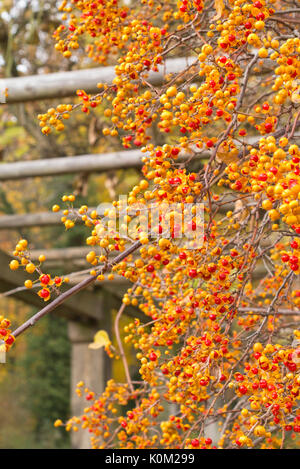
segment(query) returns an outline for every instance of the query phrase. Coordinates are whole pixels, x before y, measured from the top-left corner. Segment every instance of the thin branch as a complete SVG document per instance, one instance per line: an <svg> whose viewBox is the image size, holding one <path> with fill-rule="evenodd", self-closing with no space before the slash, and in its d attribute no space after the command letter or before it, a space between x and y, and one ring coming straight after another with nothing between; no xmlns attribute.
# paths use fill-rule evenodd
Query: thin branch
<svg viewBox="0 0 300 469"><path fill-rule="evenodd" d="M67 291L59 296L53 301L25 322L12 333L15 338L25 331L30 327L35 325L40 319L55 309L64 302L72 296L76 294L80 291L86 288L96 280L98 275L110 271L112 267L120 262L140 247L141 245L140 241L136 241L135 243L122 253L115 258L112 262L102 267L96 274L89 277L83 280L79 283Z"/></svg>
<svg viewBox="0 0 300 469"><path fill-rule="evenodd" d="M130 375L129 369L127 361L122 342L119 329L119 322L122 315L126 307L126 303L122 303L122 304L117 314L114 325L115 333L118 346L123 364L127 382L131 392L134 392L134 390Z"/></svg>

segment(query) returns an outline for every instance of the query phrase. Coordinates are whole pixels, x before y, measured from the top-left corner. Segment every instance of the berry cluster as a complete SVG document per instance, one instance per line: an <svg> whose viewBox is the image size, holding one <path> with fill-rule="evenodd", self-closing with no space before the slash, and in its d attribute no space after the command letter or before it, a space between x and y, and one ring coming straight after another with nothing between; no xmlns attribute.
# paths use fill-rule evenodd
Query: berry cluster
<svg viewBox="0 0 300 469"><path fill-rule="evenodd" d="M82 417L73 417L66 424L66 430L84 428L90 432L93 448L235 448L246 447L269 448L285 447L299 442L299 319L300 227L300 154L296 140L300 114L299 106L300 40L294 32L293 8L284 10L289 3L270 0L233 0L216 2L212 12L211 4L196 0L168 1L142 0L140 6L130 9L119 5L117 0L64 0L60 8L67 24L59 27L55 34L57 49L68 59L85 39L88 57L98 63L106 63L116 54L115 77L111 84L99 83L96 97L78 89L79 103L71 108L64 104L40 117L42 132L48 134L52 126L59 131L63 121L75 107L87 114L92 107L102 111L109 124L102 130L105 137L118 137L125 148L139 147L142 155L142 180L129 191L126 206L121 199L101 214L85 205L74 210L75 195L65 195L62 200L69 205L63 212L62 223L70 230L79 218L90 231L85 243L92 248L85 258L95 279L102 282L106 271L110 281L118 274L132 283L125 294L115 325L118 346L126 377L126 384L110 380L100 397L79 382L78 395L85 395L88 405ZM167 59L184 54L194 56L181 71L165 75ZM120 334L118 319L128 305L139 309L143 318L128 323ZM141 380L131 378L122 342L134 350ZM28 272L37 270L26 254L23 240L18 243L15 254ZM50 295L51 277L38 271L43 289ZM221 426L214 440L206 434L208 426L217 423ZM149 208L161 206L162 212L156 219ZM112 262L112 253L122 256L122 261ZM279 18L280 8L287 13L284 21ZM190 234L201 236L197 245ZM202 204L202 217L197 211L197 204ZM20 265L16 260L10 265L14 269ZM53 212L61 209L55 204Z"/></svg>

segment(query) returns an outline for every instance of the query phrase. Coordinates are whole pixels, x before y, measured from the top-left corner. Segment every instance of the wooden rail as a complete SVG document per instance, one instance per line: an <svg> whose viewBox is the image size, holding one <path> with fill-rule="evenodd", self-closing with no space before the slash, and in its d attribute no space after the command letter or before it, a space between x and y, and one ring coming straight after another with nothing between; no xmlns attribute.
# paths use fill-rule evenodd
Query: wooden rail
<svg viewBox="0 0 300 469"><path fill-rule="evenodd" d="M69 157L65 157L16 162L12 163L4 163L0 165L0 181L22 179L34 177L43 177L57 175L80 173L86 173L99 172L136 167L140 167L142 164L141 159L143 155L139 150L127 151L102 154L91 154Z"/></svg>
<svg viewBox="0 0 300 469"><path fill-rule="evenodd" d="M138 168L142 166L142 159L144 155L140 150L123 151L100 154L90 154L68 157L64 157L6 163L0 164L0 181L13 180L37 177L57 176L67 174L105 172L105 171L132 168ZM209 156L208 152L204 152L196 156L197 159L205 159ZM192 156L186 153L181 155L178 161L184 161Z"/></svg>
<svg viewBox="0 0 300 469"><path fill-rule="evenodd" d="M101 67L70 71L46 74L3 79L0 80L0 91L3 103L5 93L6 95L5 103L17 103L38 100L67 97L75 95L77 89L83 89L88 93L98 93L97 83L102 83L111 84L115 76L115 67L109 66L107 67ZM167 59L164 66L159 66L159 72L150 72L147 81L154 85L161 84L166 74L179 72L196 60L196 56L192 58L173 58Z"/></svg>

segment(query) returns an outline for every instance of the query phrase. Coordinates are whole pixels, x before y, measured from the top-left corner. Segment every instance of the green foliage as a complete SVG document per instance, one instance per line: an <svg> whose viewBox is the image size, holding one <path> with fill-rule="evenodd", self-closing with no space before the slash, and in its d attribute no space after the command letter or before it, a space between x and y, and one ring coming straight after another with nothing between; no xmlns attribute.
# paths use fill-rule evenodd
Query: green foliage
<svg viewBox="0 0 300 469"><path fill-rule="evenodd" d="M53 424L57 417L67 419L70 415L70 346L67 334L67 323L63 319L55 317L47 317L27 334L20 338L19 347L13 347L8 357L6 364L0 364L0 420L2 424L0 428L0 448L10 449L45 448L66 448L70 446L68 433L62 428L54 428ZM26 319L23 305L16 302L17 315L15 319L17 323ZM37 311L27 310L26 315L30 316ZM16 305L12 299L7 307Z"/></svg>
<svg viewBox="0 0 300 469"><path fill-rule="evenodd" d="M53 422L58 418L67 419L70 415L69 397L70 395L70 345L68 340L66 323L62 318L54 317L46 317L40 326L36 327L35 332L27 335L27 350L25 355L22 360L21 366L23 366L26 379L26 406L30 413L34 418L35 424L33 430L37 446L45 448L64 448L69 446L69 441L68 434L61 428L53 428Z"/></svg>

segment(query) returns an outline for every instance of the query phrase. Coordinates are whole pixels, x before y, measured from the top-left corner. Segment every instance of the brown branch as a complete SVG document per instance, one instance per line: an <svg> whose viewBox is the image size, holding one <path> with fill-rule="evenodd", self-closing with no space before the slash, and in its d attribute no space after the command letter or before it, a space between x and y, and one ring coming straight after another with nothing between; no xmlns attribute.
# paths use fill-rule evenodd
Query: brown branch
<svg viewBox="0 0 300 469"><path fill-rule="evenodd" d="M96 280L98 275L107 272L111 270L113 266L117 264L140 247L141 245L140 241L136 241L135 243L126 250L118 255L112 262L103 267L98 271L96 275L92 275L89 277L83 280L69 290L62 294L49 304L25 322L12 333L14 337L18 336L41 319L43 317L55 309L69 298L77 293L82 290L86 288Z"/></svg>
<svg viewBox="0 0 300 469"><path fill-rule="evenodd" d="M245 72L244 79L242 87L237 103L236 108L236 112L240 109L246 91L247 83L248 85L249 75L252 67L258 59L258 52L254 54L254 56L247 66Z"/></svg>
<svg viewBox="0 0 300 469"><path fill-rule="evenodd" d="M133 393L134 391L133 385L132 383L128 365L121 338L119 328L119 322L122 315L126 307L126 303L123 303L120 308L117 314L114 325L115 333L121 358L123 363L125 375L126 375L126 379L131 392Z"/></svg>
<svg viewBox="0 0 300 469"><path fill-rule="evenodd" d="M296 116L290 133L288 138L291 139L294 135L296 129L300 114L300 110L299 110Z"/></svg>

